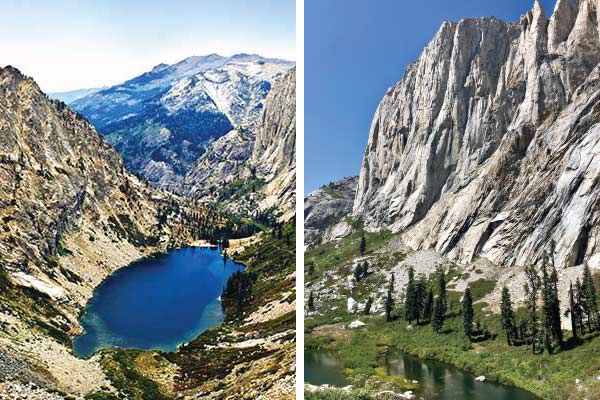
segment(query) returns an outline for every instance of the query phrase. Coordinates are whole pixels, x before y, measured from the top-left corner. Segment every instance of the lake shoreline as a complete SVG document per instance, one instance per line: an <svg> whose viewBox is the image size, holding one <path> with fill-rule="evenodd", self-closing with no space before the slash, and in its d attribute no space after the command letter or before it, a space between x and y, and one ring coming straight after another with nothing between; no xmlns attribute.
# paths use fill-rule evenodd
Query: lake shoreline
<svg viewBox="0 0 600 400"><path fill-rule="evenodd" d="M523 391L532 396L532 400L541 400L544 398L524 387L509 380L509 378L500 374L498 379L484 375L490 371L474 370L470 368L464 368L446 359L439 357L422 357L417 348L402 345L398 343L391 343L384 346L377 344L377 350L376 363L380 364L382 357L389 353L396 351L404 354L413 357L423 364L429 362L433 362L448 366L461 372L469 375L473 375L473 382L477 376L485 376L485 381L489 383ZM332 341L325 340L321 342L318 335L311 333L307 334L315 340L307 342L304 347L305 356L307 351L319 351L328 352L338 357L338 363L341 355L341 351L337 344L349 341L349 336L354 332L345 328L345 324L339 324L339 326L333 325L326 326L328 335L335 331L330 328L336 326L338 332L327 337ZM351 370L345 369L340 365L340 370L344 375L346 383L350 385L350 376ZM343 390L348 385L334 384L333 387L323 387L324 389ZM405 376L402 377L408 382L413 381ZM304 383L314 385L314 384L305 380ZM325 327L322 325L313 328ZM403 387L402 391L408 387ZM321 339L325 339L322 335Z"/></svg>

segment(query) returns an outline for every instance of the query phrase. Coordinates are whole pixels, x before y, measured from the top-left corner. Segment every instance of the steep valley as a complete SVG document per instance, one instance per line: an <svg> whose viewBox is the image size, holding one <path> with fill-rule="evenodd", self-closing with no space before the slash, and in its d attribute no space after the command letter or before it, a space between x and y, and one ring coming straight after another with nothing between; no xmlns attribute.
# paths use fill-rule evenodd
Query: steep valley
<svg viewBox="0 0 600 400"><path fill-rule="evenodd" d="M184 391L195 398L204 398L193 388L217 383L235 366L235 374L243 376L247 367L264 377L260 382L233 379L222 389L230 399L242 392L270 388L271 398L290 398L294 380L294 272L293 244L288 227L270 220L270 228L248 216L239 215L233 218L219 207L157 189L127 171L127 163L84 117L59 101L49 99L34 82L13 67L0 68L0 204L0 396L48 399L77 398L112 399L169 399ZM97 286L109 275L132 262L175 247L221 242L226 237L230 243L229 255L247 264L250 271L257 265L252 275L256 289L270 279L281 282L265 294L253 293L251 307L226 311L228 327L217 327L238 341L245 335L249 336L248 355L237 360L225 358L202 378L185 385L179 384L197 364L198 352L181 362L176 354L131 350L101 350L88 359L75 358L71 346L72 337L81 333L78 317ZM261 328L244 319L263 306L275 310L260 320ZM211 342L210 348L219 348L222 338L209 331L196 340ZM287 244L274 246L266 257L254 253L270 243L271 230L275 239ZM287 360L275 374L271 367L274 360ZM277 229L286 231L278 238Z"/></svg>

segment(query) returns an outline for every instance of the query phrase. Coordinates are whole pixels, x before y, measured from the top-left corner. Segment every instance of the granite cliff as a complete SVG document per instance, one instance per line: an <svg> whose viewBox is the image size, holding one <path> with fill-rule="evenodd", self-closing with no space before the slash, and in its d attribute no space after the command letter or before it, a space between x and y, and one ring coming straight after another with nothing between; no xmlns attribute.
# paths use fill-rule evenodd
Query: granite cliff
<svg viewBox="0 0 600 400"><path fill-rule="evenodd" d="M597 268L600 264L600 230L598 204L600 199L598 147L600 143L600 68L599 2L592 0L559 0L550 19L538 2L517 24L490 18L468 19L444 23L415 63L409 66L400 82L388 90L375 113L361 170L353 212L369 230L389 229L403 232L406 243L414 249L432 248L456 261L469 262L479 257L504 265L523 265L539 262L545 253L552 251L557 266L567 267L587 262Z"/></svg>

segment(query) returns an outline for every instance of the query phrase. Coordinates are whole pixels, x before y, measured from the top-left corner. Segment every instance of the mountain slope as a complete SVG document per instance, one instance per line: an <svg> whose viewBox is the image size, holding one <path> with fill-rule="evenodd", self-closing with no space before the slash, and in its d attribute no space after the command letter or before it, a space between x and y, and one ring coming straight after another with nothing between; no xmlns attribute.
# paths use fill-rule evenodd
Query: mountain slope
<svg viewBox="0 0 600 400"><path fill-rule="evenodd" d="M596 155L600 137L600 39L597 0L559 0L550 21L539 3L516 24L491 18L473 19L445 23L415 63L408 67L402 80L387 92L374 117L360 175L353 214L363 219L368 229L390 229L404 232L405 242L415 249L432 248L460 262L468 262L480 256L502 265L523 265L537 262L555 245L554 260L558 267L568 267L586 262L599 267L598 179L600 172Z"/></svg>
<svg viewBox="0 0 600 400"><path fill-rule="evenodd" d="M70 105L76 110L83 114L115 147L123 157L127 168L142 175L155 185L165 188L172 188L184 176L210 143L224 135L235 127L254 128L259 117L264 100L271 86L272 81L292 67L292 63L276 59L269 59L254 55L241 54L228 57L214 54L200 57L191 57L172 65L160 64L148 72L119 85L105 89L75 101Z"/></svg>
<svg viewBox="0 0 600 400"><path fill-rule="evenodd" d="M238 213L243 212L252 213L259 209L277 208L285 213L284 219L288 219L294 214L295 194L295 150L296 128L295 67L284 76L275 81L271 90L266 99L260 120L255 129L256 135L249 129L237 128L215 141L198 160L177 189L182 194L214 201L229 186L238 184L242 181L249 182L254 188L240 201L234 200L229 210Z"/></svg>
<svg viewBox="0 0 600 400"><path fill-rule="evenodd" d="M12 67L0 68L0 221L0 331L0 373L4 378L31 381L49 388L74 393L86 393L103 385L111 386L97 362L77 359L70 353L70 337L82 331L76 318L95 288L107 275L137 259L186 240L185 232L177 227L173 217L177 215L177 199L148 187L124 170L122 159L82 116L67 108L64 103L49 100L34 82Z"/></svg>

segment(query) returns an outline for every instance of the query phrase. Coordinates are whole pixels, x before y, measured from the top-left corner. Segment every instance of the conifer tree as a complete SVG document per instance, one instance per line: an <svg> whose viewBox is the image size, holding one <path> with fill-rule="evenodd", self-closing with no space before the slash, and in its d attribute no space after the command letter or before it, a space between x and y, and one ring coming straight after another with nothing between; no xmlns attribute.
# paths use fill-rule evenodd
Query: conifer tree
<svg viewBox="0 0 600 400"><path fill-rule="evenodd" d="M582 291L583 303L582 305L586 315L587 319L588 330L592 332L595 328L598 311L596 291L591 272L589 267L586 263L584 266L584 274L582 282Z"/></svg>
<svg viewBox="0 0 600 400"><path fill-rule="evenodd" d="M537 304L538 294L540 287L540 279L535 266L527 266L525 271L528 281L525 285L525 290L527 301L527 305L530 312L531 329L532 351L534 355L536 351L535 341L538 335L538 315Z"/></svg>
<svg viewBox="0 0 600 400"><path fill-rule="evenodd" d="M578 339L577 315L575 299L576 295L575 294L572 281L570 281L570 285L568 294L569 296L569 305L568 314L571 318L572 332L573 338Z"/></svg>
<svg viewBox="0 0 600 400"><path fill-rule="evenodd" d="M308 309L309 311L313 311L315 310L314 297L314 293L312 290L309 294L308 303L307 301Z"/></svg>
<svg viewBox="0 0 600 400"><path fill-rule="evenodd" d="M446 296L446 289L445 274L442 268L438 268L438 294L434 302L433 318L432 323L432 327L437 334L443 326L445 318L446 307L447 303Z"/></svg>
<svg viewBox="0 0 600 400"><path fill-rule="evenodd" d="M362 278L362 274L363 274L362 270L363 268L361 263L358 263L355 268L354 271L354 277L357 282Z"/></svg>
<svg viewBox="0 0 600 400"><path fill-rule="evenodd" d="M360 254L363 255L366 251L366 240L364 234L364 232L361 233L360 250Z"/></svg>
<svg viewBox="0 0 600 400"><path fill-rule="evenodd" d="M393 295L394 279L394 274L392 273L388 290L385 305L386 322L387 321L389 322L392 321L392 313L394 305Z"/></svg>
<svg viewBox="0 0 600 400"><path fill-rule="evenodd" d="M583 334L584 332L583 313L584 315L583 300L583 285L578 277L576 280L576 291L575 289L576 297L575 301L576 305L575 311L576 309L576 318L580 333Z"/></svg>
<svg viewBox="0 0 600 400"><path fill-rule="evenodd" d="M365 315L369 315L370 313L373 301L373 298L371 297L370 296L367 300L363 313Z"/></svg>
<svg viewBox="0 0 600 400"><path fill-rule="evenodd" d="M427 323L431 322L432 315L433 309L434 298L432 289L429 289L425 303L423 314L423 320L428 322Z"/></svg>
<svg viewBox="0 0 600 400"><path fill-rule="evenodd" d="M514 343L513 336L516 328L515 324L515 320L510 293L507 287L504 287L502 291L501 304L501 320L502 326L506 333L507 341L508 345L512 345Z"/></svg>
<svg viewBox="0 0 600 400"><path fill-rule="evenodd" d="M416 302L416 307L415 314L418 325L424 318L424 309L426 301L427 291L427 284L424 276L421 274L416 282L416 296L415 294Z"/></svg>
<svg viewBox="0 0 600 400"><path fill-rule="evenodd" d="M462 303L462 308L463 324L465 335L470 339L472 335L473 331L473 323L474 313L471 292L468 286L465 291Z"/></svg>
<svg viewBox="0 0 600 400"><path fill-rule="evenodd" d="M558 277L556 269L554 265L552 265L552 271L550 277L550 294L551 306L550 310L551 312L552 332L555 339L558 343L561 348L563 344L563 335L561 323L560 304L558 290Z"/></svg>
<svg viewBox="0 0 600 400"><path fill-rule="evenodd" d="M417 319L415 315L416 309L416 286L414 278L414 269L411 265L408 269L408 280L405 292L404 312L405 320L411 324L413 320Z"/></svg>

